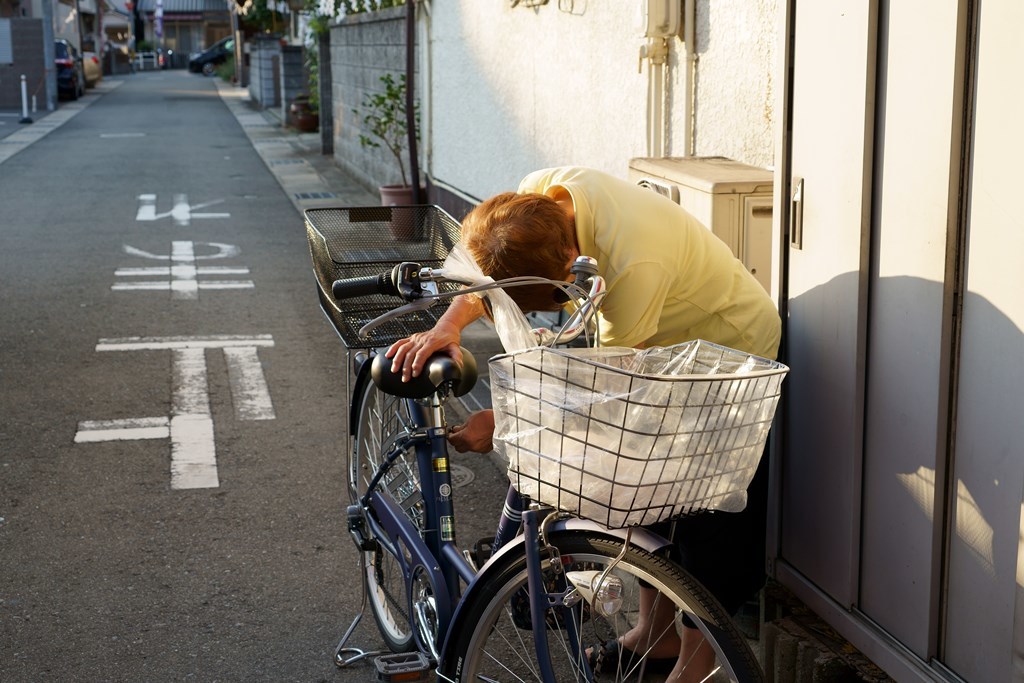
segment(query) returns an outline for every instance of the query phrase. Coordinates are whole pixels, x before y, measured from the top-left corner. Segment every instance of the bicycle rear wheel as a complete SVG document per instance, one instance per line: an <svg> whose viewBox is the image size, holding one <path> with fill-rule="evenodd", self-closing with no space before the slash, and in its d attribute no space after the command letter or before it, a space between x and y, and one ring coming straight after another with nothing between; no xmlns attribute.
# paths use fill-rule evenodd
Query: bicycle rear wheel
<svg viewBox="0 0 1024 683"><path fill-rule="evenodd" d="M382 392L373 382L368 382L361 400L350 463L350 492L354 503L358 503L387 455L408 430L410 423L403 400ZM368 601L379 630L388 647L395 652L408 652L415 648L406 586L401 567L396 558L376 539L371 539L374 549L362 551L361 566L366 578ZM402 454L377 486L398 502L417 526L422 529L422 501L414 452L410 450Z"/></svg>
<svg viewBox="0 0 1024 683"><path fill-rule="evenodd" d="M697 626L705 638L698 656L678 665L689 675L679 680L736 681L763 681L763 675L747 643L712 596L676 564L631 546L610 573L622 583L622 608L609 617L603 616L585 602L573 609L548 610L546 636L557 681L588 681L579 648L573 645L570 631L577 631L585 649L620 638L637 624L641 580L659 589L654 601L670 601L669 622L660 626L656 635L674 638L682 630L684 617ZM484 582L472 595L480 597L465 606L451 630L453 637L438 671L450 681L541 681L540 672L528 613L522 613L527 575L525 557L518 554L504 558L488 569ZM577 531L550 534L550 543L559 549L565 572L601 572L621 554L622 542L611 538ZM655 659L638 647L636 652L620 649L618 656L604 657L603 669L594 676L593 681L664 681L678 657ZM546 585L558 580L552 569L545 569ZM694 670L702 656L706 657L700 671ZM570 629L566 619L572 619L576 629Z"/></svg>

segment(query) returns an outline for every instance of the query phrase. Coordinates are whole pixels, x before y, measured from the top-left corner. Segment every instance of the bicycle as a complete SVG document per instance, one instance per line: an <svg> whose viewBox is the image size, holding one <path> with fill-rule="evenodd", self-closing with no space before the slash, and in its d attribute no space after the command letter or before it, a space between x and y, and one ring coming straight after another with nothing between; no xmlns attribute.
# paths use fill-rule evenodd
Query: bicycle
<svg viewBox="0 0 1024 683"><path fill-rule="evenodd" d="M611 642L638 622L641 588L656 588L655 606L671 603L672 620L665 628L698 627L714 654L713 680L756 681L764 679L749 645L714 598L667 555L670 542L638 525L688 507L662 497L665 460L654 486L634 486L633 499L623 508L585 496L583 480L590 474L582 462L555 475L580 480L568 485L548 478L560 459L533 450L524 440L509 448L517 452L509 487L494 539L464 551L456 544L453 493L447 454L445 402L470 390L476 378L475 359L465 350L462 368L443 355L432 356L417 380L404 384L390 370L390 361L374 351L435 323L435 306L473 283L449 274L442 264L458 240L459 224L437 207L315 209L306 211L306 226L322 308L348 349L354 381L345 377L351 394L348 529L360 553L364 603L335 650L335 663L341 668L374 655L380 681L400 671L404 681L435 668L438 681L660 681L677 658L653 659L647 651L620 650L612 666L593 672L587 650ZM584 257L572 286L560 283L579 304L572 331L548 332L548 341L567 342L587 330L604 284ZM368 604L390 655L346 646ZM742 377L768 383L774 391L759 408L760 445L773 414L784 367L775 363L770 370ZM393 221L411 222L417 239L379 247L381 232ZM516 370L517 353L498 357L514 375L546 377L549 370L527 361ZM593 393L594 385L578 384L577 356L566 354L561 384ZM594 384L606 380L607 365L583 360ZM707 389L696 414L707 423L713 402ZM549 418L524 412L511 417L535 427ZM469 290L525 284L521 277ZM616 479L598 476L598 484L617 487ZM395 310L393 296L407 302ZM674 496L679 483L666 482ZM637 490L650 495L638 503ZM720 355L712 363L731 363ZM515 394L515 379L505 388ZM727 418L727 407L714 420Z"/></svg>

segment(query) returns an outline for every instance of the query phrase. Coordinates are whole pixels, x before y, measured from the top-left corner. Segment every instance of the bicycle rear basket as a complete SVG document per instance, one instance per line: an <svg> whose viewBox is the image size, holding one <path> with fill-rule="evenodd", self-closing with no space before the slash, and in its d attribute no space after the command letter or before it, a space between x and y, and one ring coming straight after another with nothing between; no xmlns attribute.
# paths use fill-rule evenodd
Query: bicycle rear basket
<svg viewBox="0 0 1024 683"><path fill-rule="evenodd" d="M521 494L612 528L647 524L702 510L739 511L746 505L746 490L760 460L788 367L776 362L699 340L669 347L640 350L622 348L576 349L535 348L495 357L490 362L496 450L508 458L510 479Z"/></svg>
<svg viewBox="0 0 1024 683"><path fill-rule="evenodd" d="M461 229L457 221L437 206L420 205L416 206L380 206L310 209L305 211L307 235L322 308L348 348L366 348L386 346L413 333L430 329L447 307L441 300L430 309L387 322L374 330L369 339L361 339L357 333L364 324L402 304L400 299L382 295L373 295L335 302L331 292L332 283L338 279L380 274L390 270L397 262L412 261L427 267L439 267L460 237Z"/></svg>

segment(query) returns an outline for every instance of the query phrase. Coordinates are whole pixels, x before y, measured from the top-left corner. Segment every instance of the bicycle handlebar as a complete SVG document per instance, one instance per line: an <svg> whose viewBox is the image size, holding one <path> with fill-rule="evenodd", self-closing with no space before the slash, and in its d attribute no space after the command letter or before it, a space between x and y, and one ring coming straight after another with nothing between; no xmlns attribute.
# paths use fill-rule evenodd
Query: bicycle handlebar
<svg viewBox="0 0 1024 683"><path fill-rule="evenodd" d="M354 278L342 279L332 282L332 293L335 299L339 300L377 294L399 296L399 291L392 280L392 272Z"/></svg>
<svg viewBox="0 0 1024 683"><path fill-rule="evenodd" d="M593 319L605 292L605 281L597 274L597 262L590 257L580 256L571 268L576 280L572 283L531 276L517 277L475 285L470 282L451 276L443 269L422 268L419 263L401 262L390 271L378 274L337 280L332 283L332 294L337 300L374 295L385 295L399 297L408 303L384 314L364 325L358 333L365 339L371 330L386 321L419 310L428 308L439 299L453 297L460 293L471 293L490 289L542 283L551 284L561 296L555 301L563 302L575 298L579 302L577 310L558 333L541 327L533 331L539 344L550 345L570 342L584 332ZM468 286L460 292L438 292L438 282L450 282ZM589 294L583 286L588 282L590 286Z"/></svg>

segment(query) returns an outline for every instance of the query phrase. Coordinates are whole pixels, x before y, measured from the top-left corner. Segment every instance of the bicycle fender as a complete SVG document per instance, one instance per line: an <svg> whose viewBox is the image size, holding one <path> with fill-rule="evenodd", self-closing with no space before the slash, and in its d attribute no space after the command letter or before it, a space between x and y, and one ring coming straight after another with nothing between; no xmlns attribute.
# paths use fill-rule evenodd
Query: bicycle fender
<svg viewBox="0 0 1024 683"><path fill-rule="evenodd" d="M348 424L349 434L354 437L356 428L358 424L362 401L364 397L366 384L369 380L370 374L370 368L373 356L372 354L366 357L357 368L353 368L356 378L353 386L352 395L353 399L351 403Z"/></svg>
<svg viewBox="0 0 1024 683"><path fill-rule="evenodd" d="M473 580L467 587L452 616L451 625L445 638L444 648L441 652L442 660L446 657L452 636L460 624L461 614L467 604L479 599L481 580L492 566L496 565L508 554L516 555L525 553L524 545L525 541L523 535L518 535L500 548L480 569ZM548 531L570 531L607 536L625 542L627 529L609 529L591 521L575 518L555 521L547 527ZM641 527L634 527L630 534L630 544L650 553L656 553L672 546L671 542L656 534Z"/></svg>

